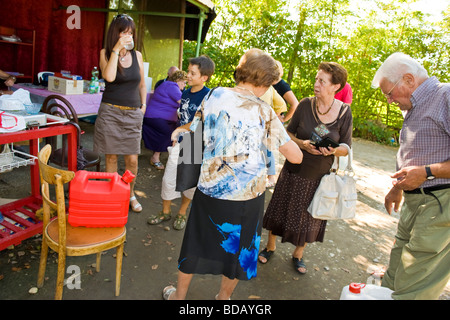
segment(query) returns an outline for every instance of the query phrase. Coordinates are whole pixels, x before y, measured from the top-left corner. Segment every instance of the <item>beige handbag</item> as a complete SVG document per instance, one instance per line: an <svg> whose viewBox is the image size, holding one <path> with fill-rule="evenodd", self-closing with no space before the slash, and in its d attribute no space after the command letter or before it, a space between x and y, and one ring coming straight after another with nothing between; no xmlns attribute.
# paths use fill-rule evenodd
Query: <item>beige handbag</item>
<svg viewBox="0 0 450 320"><path fill-rule="evenodd" d="M330 173L323 176L312 200L307 210L314 218L323 220L346 219L350 219L355 217L357 197L356 182L352 166L352 150L348 145L344 144L339 145L344 146L348 149L348 162L343 174L339 174L339 162L338 157L334 157L334 162L330 170Z"/></svg>

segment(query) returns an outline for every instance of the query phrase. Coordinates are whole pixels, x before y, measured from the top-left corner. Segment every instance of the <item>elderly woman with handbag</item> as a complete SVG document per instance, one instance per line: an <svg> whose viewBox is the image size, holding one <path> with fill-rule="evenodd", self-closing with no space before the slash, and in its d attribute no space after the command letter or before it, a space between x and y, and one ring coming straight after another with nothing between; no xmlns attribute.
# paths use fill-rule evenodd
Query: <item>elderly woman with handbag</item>
<svg viewBox="0 0 450 320"><path fill-rule="evenodd" d="M319 66L314 85L314 97L304 98L299 104L287 129L289 135L304 152L304 158L302 163L298 165L286 161L281 171L272 197L264 217L263 227L269 231L268 241L265 249L260 252L259 261L264 264L268 262L276 248L276 236L282 236L282 242L290 242L296 246L292 256L294 269L303 275L307 270L303 258L303 252L306 244L317 241L323 242L327 220L314 219L307 210L311 202L323 176L329 172L335 156L345 156L348 152L344 146L330 147L316 147L313 143L325 138L330 138L337 143L344 143L351 147L352 131L352 116L350 106L334 98L335 94L345 86L347 78L347 71L339 64L332 62L322 62Z"/></svg>
<svg viewBox="0 0 450 320"><path fill-rule="evenodd" d="M200 175L187 224L179 259L178 287L170 286L163 289L164 299L185 299L193 274L222 274L221 288L215 299L225 300L229 299L239 280L248 280L256 276L256 269L261 233L266 183L266 169L264 155L261 148L263 144L270 150L277 149L293 163L301 163L303 156L298 146L289 137L273 109L259 98L278 77L278 70L275 60L268 54L258 49L250 49L241 59L236 71L236 79L237 85L233 88L218 87L204 99L201 107L189 129L194 132L201 120L203 124L203 133L204 149Z"/></svg>

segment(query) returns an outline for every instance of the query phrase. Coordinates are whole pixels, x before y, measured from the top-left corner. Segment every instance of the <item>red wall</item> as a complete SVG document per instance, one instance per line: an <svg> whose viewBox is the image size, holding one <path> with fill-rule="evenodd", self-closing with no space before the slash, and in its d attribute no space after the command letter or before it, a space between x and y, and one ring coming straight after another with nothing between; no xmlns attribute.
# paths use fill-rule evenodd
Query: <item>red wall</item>
<svg viewBox="0 0 450 320"><path fill-rule="evenodd" d="M81 11L80 18L80 29L69 29L66 23L73 13L67 13L65 9L55 10L61 6L76 5L80 7L99 8L106 8L108 1L104 0L15 0L13 1L2 1L0 8L0 25L5 27L32 29L36 30L35 74L41 71L49 71L58 72L62 70L68 70L75 74L81 75L85 79L90 79L90 72L93 66L98 66L99 53L103 45L103 41L106 13L100 12ZM19 71L13 68L21 68L12 62L17 58L23 64L27 63L31 59L28 53L24 50L17 51L18 56L16 57L11 45L0 44L0 69L7 71Z"/></svg>

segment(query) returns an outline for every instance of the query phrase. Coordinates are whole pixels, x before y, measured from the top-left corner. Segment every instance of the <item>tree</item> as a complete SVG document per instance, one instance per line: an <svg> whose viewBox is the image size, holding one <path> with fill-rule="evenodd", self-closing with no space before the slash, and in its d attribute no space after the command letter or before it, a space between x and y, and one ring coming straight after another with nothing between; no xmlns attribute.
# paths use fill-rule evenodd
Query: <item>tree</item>
<svg viewBox="0 0 450 320"><path fill-rule="evenodd" d="M216 71L210 82L210 86L234 86L233 73L241 55L248 49L256 47L266 51L282 63L284 70L284 79L288 81L299 100L313 95L314 80L320 61L335 61L341 64L347 69L354 94L352 108L355 124L354 135L386 142L397 136L403 121L402 115L397 107L389 106L380 91L371 88L371 81L380 64L391 54L399 50L408 54L422 62L431 75L437 76L442 82L450 81L450 37L448 32L450 25L450 6L445 10L443 20L430 23L425 14L410 9L410 4L416 0L393 0L387 3L377 0L367 0L361 3L371 6L360 10L353 1L351 7L349 0L296 0L293 6L294 0L215 0L217 16L211 27L201 52L210 56L216 62ZM185 58L193 57L195 43L186 42L185 47Z"/></svg>

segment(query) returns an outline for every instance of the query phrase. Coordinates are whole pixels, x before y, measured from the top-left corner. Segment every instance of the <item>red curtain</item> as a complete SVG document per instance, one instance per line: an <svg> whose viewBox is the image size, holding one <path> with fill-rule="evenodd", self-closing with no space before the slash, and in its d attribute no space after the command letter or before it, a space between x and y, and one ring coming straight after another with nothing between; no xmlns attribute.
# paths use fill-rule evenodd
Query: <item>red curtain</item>
<svg viewBox="0 0 450 320"><path fill-rule="evenodd" d="M74 12L68 12L64 9L59 9L60 5L66 7L73 5L80 7L99 8L107 8L108 0L13 0L15 1L3 1L0 10L0 25L15 28L32 29L36 30L35 75L39 72L44 71L58 72L62 70L67 70L74 74L80 75L85 79L90 79L90 73L93 67L98 65L100 51L103 46L106 12L80 11L80 29L68 29L67 22ZM0 45L0 69L7 71L18 71L11 68L20 68L21 60L24 64L31 60L30 53L25 50L14 51ZM14 64L15 59L19 60L19 65Z"/></svg>

